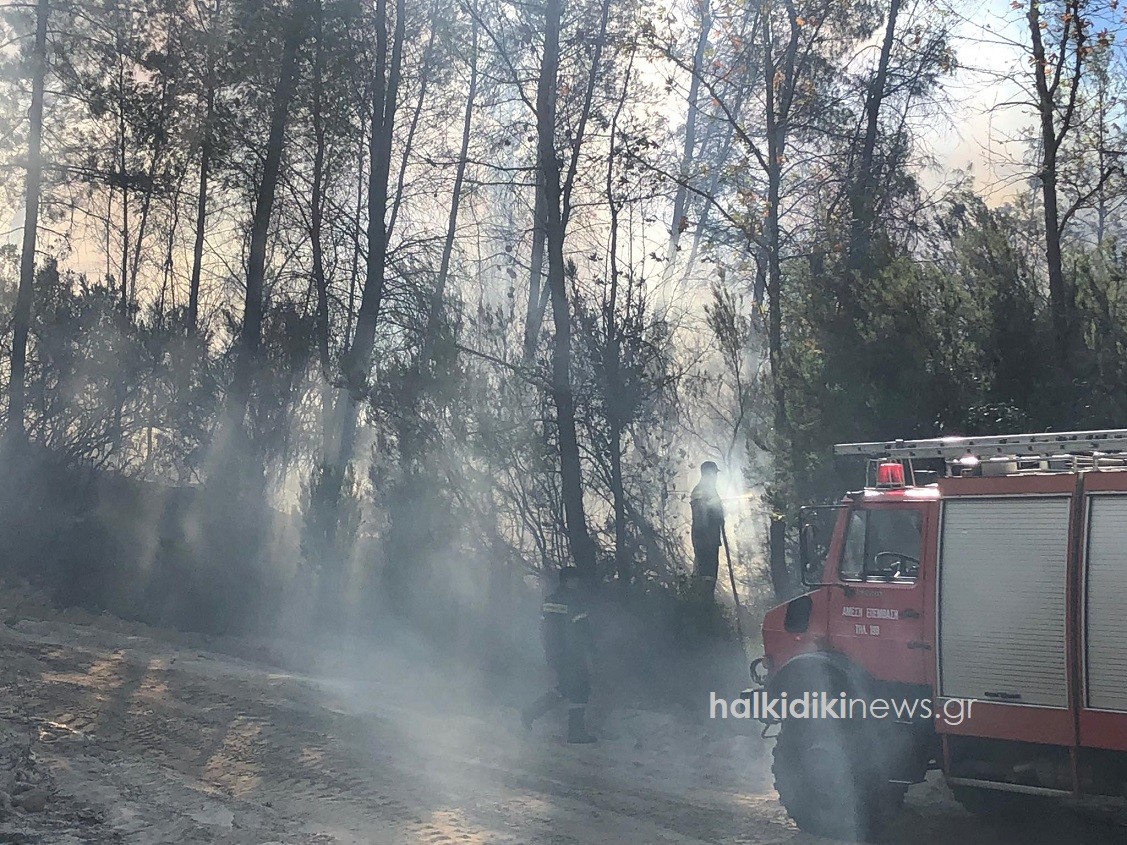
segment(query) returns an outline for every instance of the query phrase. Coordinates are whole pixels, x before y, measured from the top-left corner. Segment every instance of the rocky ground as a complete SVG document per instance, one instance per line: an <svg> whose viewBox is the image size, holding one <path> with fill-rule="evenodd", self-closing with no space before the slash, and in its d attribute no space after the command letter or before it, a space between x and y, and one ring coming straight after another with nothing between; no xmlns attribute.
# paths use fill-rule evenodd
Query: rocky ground
<svg viewBox="0 0 1127 845"><path fill-rule="evenodd" d="M558 720L529 735L513 728L516 714L421 673L416 661L387 657L313 660L295 644L207 640L75 612L57 613L22 593L0 590L0 843L355 843L449 845L720 843L735 845L825 842L796 831L778 805L769 777L769 743L728 723L700 723L686 717L635 710L594 714L603 741L592 747L570 747L560 742ZM991 828L957 808L939 781L915 787L887 842L1038 845L1122 841L1127 830L1112 821L1061 813L1020 830Z"/></svg>

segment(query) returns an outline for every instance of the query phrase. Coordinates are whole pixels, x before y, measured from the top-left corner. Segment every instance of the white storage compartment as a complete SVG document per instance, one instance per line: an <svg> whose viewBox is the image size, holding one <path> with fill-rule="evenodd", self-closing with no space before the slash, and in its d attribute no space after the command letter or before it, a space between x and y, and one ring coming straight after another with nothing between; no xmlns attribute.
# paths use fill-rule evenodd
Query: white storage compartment
<svg viewBox="0 0 1127 845"><path fill-rule="evenodd" d="M939 582L939 663L941 695L948 697L967 698L998 703L1064 708L1068 706L1066 639L1067 556L1070 498L1066 496L1008 496L1004 497L952 499L943 502Z"/></svg>
<svg viewBox="0 0 1127 845"><path fill-rule="evenodd" d="M1085 621L1087 707L1101 710L1127 711L1127 595L1124 591L1127 587L1127 495L1095 495L1090 497L1087 554Z"/></svg>

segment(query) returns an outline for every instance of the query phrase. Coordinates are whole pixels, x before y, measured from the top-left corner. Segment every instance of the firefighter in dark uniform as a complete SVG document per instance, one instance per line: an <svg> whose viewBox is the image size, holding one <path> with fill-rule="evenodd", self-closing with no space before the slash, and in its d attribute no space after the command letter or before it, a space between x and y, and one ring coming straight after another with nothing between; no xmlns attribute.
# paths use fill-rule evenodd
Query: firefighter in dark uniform
<svg viewBox="0 0 1127 845"><path fill-rule="evenodd" d="M719 553L724 527L724 510L717 486L719 471L717 464L707 460L700 467L701 479L691 492L692 527L691 532L695 564L695 575L701 584L702 590L709 596L714 595L719 565Z"/></svg>
<svg viewBox="0 0 1127 845"><path fill-rule="evenodd" d="M526 729L531 730L535 720L544 715L566 700L568 707L568 725L567 742L572 743L591 743L597 740L586 731L585 714L590 692L589 659L592 647L590 623L587 605L583 597L579 569L569 566L560 571L560 585L542 605L542 633L547 662L557 678L557 686L522 710L522 721Z"/></svg>

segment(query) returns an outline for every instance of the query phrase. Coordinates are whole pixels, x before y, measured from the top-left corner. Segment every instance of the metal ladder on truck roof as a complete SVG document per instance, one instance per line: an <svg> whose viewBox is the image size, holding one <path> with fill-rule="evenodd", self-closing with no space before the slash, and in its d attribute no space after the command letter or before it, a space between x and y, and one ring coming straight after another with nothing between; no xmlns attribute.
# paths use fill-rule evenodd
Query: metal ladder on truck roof
<svg viewBox="0 0 1127 845"><path fill-rule="evenodd" d="M983 474L1002 475L1020 472L1073 471L1081 467L1124 466L1127 455L1127 429L1037 433L993 436L956 437L835 444L834 455L838 457L850 456L898 461L945 459L949 473L957 466L964 468L984 463Z"/></svg>

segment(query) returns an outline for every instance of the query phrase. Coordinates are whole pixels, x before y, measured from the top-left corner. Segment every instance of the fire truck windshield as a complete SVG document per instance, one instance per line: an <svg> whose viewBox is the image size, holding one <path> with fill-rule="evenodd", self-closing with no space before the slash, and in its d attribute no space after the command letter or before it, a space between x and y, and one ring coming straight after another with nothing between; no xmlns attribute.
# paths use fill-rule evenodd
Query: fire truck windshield
<svg viewBox="0 0 1127 845"><path fill-rule="evenodd" d="M857 509L851 512L845 546L839 572L843 580L862 580L873 579L903 581L914 581L918 575L921 544L921 515L918 510L907 508L878 508L874 509Z"/></svg>

